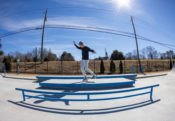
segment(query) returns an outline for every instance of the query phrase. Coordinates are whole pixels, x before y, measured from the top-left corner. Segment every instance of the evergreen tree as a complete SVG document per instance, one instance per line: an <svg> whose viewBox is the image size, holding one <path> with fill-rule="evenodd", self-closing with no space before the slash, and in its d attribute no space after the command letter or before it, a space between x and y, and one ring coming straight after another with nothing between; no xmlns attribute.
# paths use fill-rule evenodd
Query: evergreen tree
<svg viewBox="0 0 175 121"><path fill-rule="evenodd" d="M110 72L113 73L116 71L115 64L113 61L114 60L111 60L110 65Z"/></svg>
<svg viewBox="0 0 175 121"><path fill-rule="evenodd" d="M173 63L171 59L170 60L170 71L173 67Z"/></svg>
<svg viewBox="0 0 175 121"><path fill-rule="evenodd" d="M120 73L121 74L123 74L123 64L121 60L120 61L119 65Z"/></svg>
<svg viewBox="0 0 175 121"><path fill-rule="evenodd" d="M100 68L100 73L103 74L104 74L105 70L103 59L101 59Z"/></svg>
<svg viewBox="0 0 175 121"><path fill-rule="evenodd" d="M1 38L0 40L0 55L1 57L4 53L1 49L2 45L1 42Z"/></svg>
<svg viewBox="0 0 175 121"><path fill-rule="evenodd" d="M111 60L124 60L125 58L125 57L122 52L118 51L119 50L114 50L112 54L111 55L110 61Z"/></svg>
<svg viewBox="0 0 175 121"><path fill-rule="evenodd" d="M61 56L60 59L62 61L74 61L75 60L71 53L66 53L68 52L64 51Z"/></svg>
<svg viewBox="0 0 175 121"><path fill-rule="evenodd" d="M4 57L3 62L6 68L6 71L11 71L11 59L8 55L7 57Z"/></svg>

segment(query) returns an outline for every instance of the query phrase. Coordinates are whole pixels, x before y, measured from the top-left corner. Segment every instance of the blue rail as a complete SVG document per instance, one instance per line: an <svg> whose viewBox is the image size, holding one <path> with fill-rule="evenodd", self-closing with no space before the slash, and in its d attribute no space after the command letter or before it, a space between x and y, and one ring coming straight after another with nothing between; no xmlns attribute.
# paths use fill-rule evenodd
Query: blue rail
<svg viewBox="0 0 175 121"><path fill-rule="evenodd" d="M64 92L50 92L34 90L30 90L26 89L16 88L16 90L21 91L22 91L23 101L27 100L26 99L26 97L40 99L48 100L61 101L96 101L109 100L125 98L133 97L147 94L150 94L150 99L152 102L153 98L152 100L153 89L154 87L158 87L160 85L158 84L150 86L149 86L138 88L123 90L114 91L100 92L90 92L80 93ZM44 97L40 95L41 96L29 95L25 94L25 92L41 94L56 95L60 95L64 96L69 95L84 95L88 97L84 99L65 99L53 97ZM103 98L92 98L89 96L94 95L103 95L110 94L123 93L135 91L144 90L146 89L151 89L148 91L144 92L130 95L117 97Z"/></svg>
<svg viewBox="0 0 175 121"><path fill-rule="evenodd" d="M1 76L6 77L6 68L4 64L0 62L0 65L3 67L0 67L0 71L1 69L4 73L5 74Z"/></svg>
<svg viewBox="0 0 175 121"><path fill-rule="evenodd" d="M56 77L52 76L36 76L36 78L41 80L56 79L82 79L85 77L79 76L54 76ZM95 78L99 79L112 78L135 78L138 76L135 74L131 75L117 75L103 76L98 76Z"/></svg>

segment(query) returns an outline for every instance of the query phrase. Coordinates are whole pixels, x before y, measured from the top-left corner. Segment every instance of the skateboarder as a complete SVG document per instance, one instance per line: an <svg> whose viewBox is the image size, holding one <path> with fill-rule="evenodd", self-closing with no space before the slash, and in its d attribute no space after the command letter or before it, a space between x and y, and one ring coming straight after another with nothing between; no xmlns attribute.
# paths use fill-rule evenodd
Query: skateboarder
<svg viewBox="0 0 175 121"><path fill-rule="evenodd" d="M95 54L96 52L88 47L84 45L85 44L81 41L79 42L79 46L77 46L75 41L73 41L74 45L79 49L82 51L82 55L81 66L81 71L84 76L83 82L87 82L88 81L87 76L85 71L88 71L92 76L93 74L92 78L95 79L96 77L95 73L88 68L89 56L89 52L91 52Z"/></svg>

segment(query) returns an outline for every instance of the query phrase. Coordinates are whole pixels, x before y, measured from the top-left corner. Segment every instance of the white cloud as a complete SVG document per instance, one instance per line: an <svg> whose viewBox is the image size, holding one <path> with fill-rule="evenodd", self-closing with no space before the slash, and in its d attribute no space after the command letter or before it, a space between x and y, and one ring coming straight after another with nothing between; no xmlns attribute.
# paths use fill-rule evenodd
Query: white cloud
<svg viewBox="0 0 175 121"><path fill-rule="evenodd" d="M10 18L2 18L4 19L0 20L0 25L1 25L3 29L11 31L16 30L23 29L21 28L34 27L41 26L42 24L42 19L27 20L14 20Z"/></svg>
<svg viewBox="0 0 175 121"><path fill-rule="evenodd" d="M85 17L71 16L60 16L62 17L48 18L47 26L48 25L61 25L59 24L68 25L82 25L80 26L85 25L91 25L91 23L96 24L96 19L92 17Z"/></svg>
<svg viewBox="0 0 175 121"><path fill-rule="evenodd" d="M102 2L104 0L68 0L64 1L58 0L50 0L59 4L64 2L64 4L72 5L76 6L87 7L96 7L96 4L94 3L98 2Z"/></svg>
<svg viewBox="0 0 175 121"><path fill-rule="evenodd" d="M90 17L71 16L67 16L51 17L48 16L48 20L46 23L46 25L69 25L86 26L96 26L105 27L105 25L100 25L99 22L98 18ZM23 28L34 27L42 26L43 22L43 18L31 19L29 20L16 18L12 16L13 17L4 17L0 15L1 19L0 20L0 26L4 29L9 31L13 31L18 30ZM90 7L94 7L96 4L93 3L100 3L111 4L111 6L115 6L116 5L112 4L115 0L78 0L72 1L68 0L70 1L64 1L65 2L63 3L75 4L79 4L87 6L92 5L90 4L95 5ZM129 13L128 11L128 15L131 13L135 15L136 14L138 14L145 13L140 10L137 9L137 4L132 4L134 5L134 9L131 9ZM52 0L52 1L60 3L60 2L64 2L59 0ZM131 1L135 1L137 0L133 0ZM146 14L147 13L143 14L146 15ZM99 6L98 8L100 8ZM109 28L108 26L107 28ZM149 18L150 20L150 17Z"/></svg>
<svg viewBox="0 0 175 121"><path fill-rule="evenodd" d="M95 18L91 17L86 17L70 16L59 16L61 17L48 18L48 22L47 20L46 25L77 25L81 26L94 25L97 23ZM14 18L14 20L10 18L2 18L4 19L0 19L0 26L6 30L12 31L17 30L24 28L33 27L37 27L42 26L43 22L43 21L42 17L41 19L23 20L15 20Z"/></svg>

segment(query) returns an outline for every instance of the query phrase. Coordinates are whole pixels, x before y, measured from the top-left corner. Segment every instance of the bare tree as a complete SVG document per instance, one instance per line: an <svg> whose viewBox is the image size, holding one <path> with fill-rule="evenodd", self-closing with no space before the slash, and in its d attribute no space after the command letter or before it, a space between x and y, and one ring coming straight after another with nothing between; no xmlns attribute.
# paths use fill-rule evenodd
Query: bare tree
<svg viewBox="0 0 175 121"><path fill-rule="evenodd" d="M140 52L140 59L146 59L146 49L144 47Z"/></svg>
<svg viewBox="0 0 175 121"><path fill-rule="evenodd" d="M47 55L49 61L56 61L58 59L56 54L52 53L51 49L49 49L49 51Z"/></svg>
<svg viewBox="0 0 175 121"><path fill-rule="evenodd" d="M158 59L160 55L160 53L158 53L158 52L154 47L150 46L149 46L147 47L146 47L140 50L140 59ZM125 55L127 60L128 58L129 60L132 59L137 59L137 51L135 50L132 52L130 52Z"/></svg>
<svg viewBox="0 0 175 121"><path fill-rule="evenodd" d="M135 49L133 52L130 52L125 55L125 56L127 60L136 60L137 58L137 53Z"/></svg>
<svg viewBox="0 0 175 121"><path fill-rule="evenodd" d="M13 60L12 61L16 62L18 58L19 58L21 62L30 62L35 61L33 62L39 61L40 55L40 49L37 48L33 49L33 50L23 54L23 53L18 52L18 51L11 53L8 54L13 57ZM44 47L44 52L43 54L45 58L46 59L50 61L54 61L57 60L57 55L52 52L51 49L49 50L45 48Z"/></svg>
<svg viewBox="0 0 175 121"><path fill-rule="evenodd" d="M131 54L133 53L129 52L125 55L125 58L128 60L132 60L133 55Z"/></svg>
<svg viewBox="0 0 175 121"><path fill-rule="evenodd" d="M159 55L157 51L154 47L150 46L149 46L145 48L146 50L148 60L149 59L158 59Z"/></svg>
<svg viewBox="0 0 175 121"><path fill-rule="evenodd" d="M174 51L170 50L168 51L167 51L164 53L162 53L160 58L163 59L172 59L170 58L174 59L175 58L175 54Z"/></svg>

